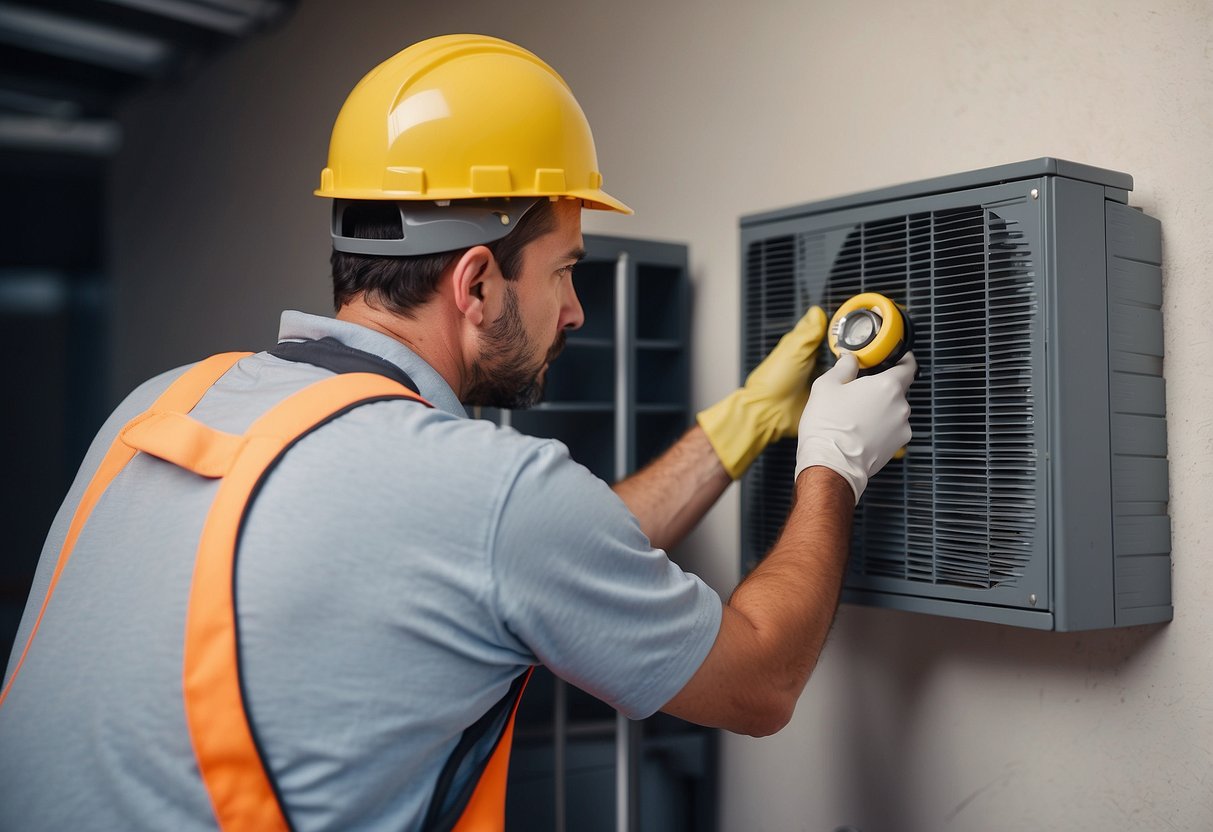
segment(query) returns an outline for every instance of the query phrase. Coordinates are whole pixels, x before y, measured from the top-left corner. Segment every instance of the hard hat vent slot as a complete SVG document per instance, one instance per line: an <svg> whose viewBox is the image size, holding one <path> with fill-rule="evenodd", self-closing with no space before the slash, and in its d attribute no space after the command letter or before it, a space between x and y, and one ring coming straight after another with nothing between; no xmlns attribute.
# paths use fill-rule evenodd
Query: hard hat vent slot
<svg viewBox="0 0 1213 832"><path fill-rule="evenodd" d="M340 220L340 234L346 238L366 239L403 240L404 236L400 212L395 202L364 201L366 202L346 202L341 211Z"/></svg>

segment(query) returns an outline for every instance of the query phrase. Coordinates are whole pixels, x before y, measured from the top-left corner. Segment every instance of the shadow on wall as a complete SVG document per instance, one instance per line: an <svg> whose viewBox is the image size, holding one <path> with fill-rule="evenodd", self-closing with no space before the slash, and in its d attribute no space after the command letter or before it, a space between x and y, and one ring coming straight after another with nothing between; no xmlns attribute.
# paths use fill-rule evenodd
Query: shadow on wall
<svg viewBox="0 0 1213 832"><path fill-rule="evenodd" d="M839 683L848 693L839 720L847 726L848 743L840 751L838 763L850 793L844 797L844 806L861 807L865 817L854 829L908 832L939 832L921 825L923 798L920 773L912 768L922 757L923 731L942 717L939 713L925 714L933 682L950 671L1002 673L1016 679L1040 678L1038 699L1044 705L1047 688L1069 687L1075 680L1083 687L1097 687L1105 677L1125 675L1161 634L1166 624L1079 632L1059 633L877 609L842 607L847 626L836 629L830 650L847 657L840 665ZM940 820L946 827L986 790L1006 786L1019 772L1009 764L1000 778L981 787L954 806L941 811ZM982 717L997 721L997 701L980 702ZM989 724L991 738L1015 732L1016 725ZM1008 695L1022 699L1023 684L1008 685ZM969 736L972 743L984 742L983 736ZM934 769L929 776L938 777L942 771Z"/></svg>

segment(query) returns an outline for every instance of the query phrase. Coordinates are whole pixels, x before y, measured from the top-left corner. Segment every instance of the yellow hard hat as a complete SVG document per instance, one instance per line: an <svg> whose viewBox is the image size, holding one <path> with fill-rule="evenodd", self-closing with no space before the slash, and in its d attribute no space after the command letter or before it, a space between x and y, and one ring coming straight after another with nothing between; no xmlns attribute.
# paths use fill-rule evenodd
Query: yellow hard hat
<svg viewBox="0 0 1213 832"><path fill-rule="evenodd" d="M480 35L449 35L422 41L396 54L367 74L352 91L337 117L331 140L327 167L322 172L318 196L347 200L443 201L506 198L564 197L580 199L587 208L633 213L626 205L603 191L593 138L585 116L565 81L536 55L508 41Z"/></svg>

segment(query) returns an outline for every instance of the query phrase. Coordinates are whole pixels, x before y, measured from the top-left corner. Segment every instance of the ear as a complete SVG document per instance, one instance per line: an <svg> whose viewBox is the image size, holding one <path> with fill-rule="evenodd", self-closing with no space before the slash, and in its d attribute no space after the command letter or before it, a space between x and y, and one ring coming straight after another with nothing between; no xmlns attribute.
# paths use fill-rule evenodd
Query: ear
<svg viewBox="0 0 1213 832"><path fill-rule="evenodd" d="M486 316L486 299L490 296L495 280L501 278L495 258L486 246L476 246L465 251L456 263L451 278L451 284L454 294L455 305L466 320L471 324L478 327L482 324Z"/></svg>

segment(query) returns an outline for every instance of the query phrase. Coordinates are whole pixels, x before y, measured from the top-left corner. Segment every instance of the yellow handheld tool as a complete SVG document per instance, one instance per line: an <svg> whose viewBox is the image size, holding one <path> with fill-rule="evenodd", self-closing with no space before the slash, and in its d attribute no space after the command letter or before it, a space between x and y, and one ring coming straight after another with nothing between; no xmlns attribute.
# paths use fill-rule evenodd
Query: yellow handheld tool
<svg viewBox="0 0 1213 832"><path fill-rule="evenodd" d="M827 333L827 344L836 357L844 351L852 353L856 357L859 367L859 375L870 375L892 367L913 347L914 331L913 322L904 309L887 297L878 293L868 292L854 296L840 306L830 322Z"/></svg>
<svg viewBox="0 0 1213 832"><path fill-rule="evenodd" d="M869 292L857 295L842 304L831 320L827 333L827 344L836 357L844 350L854 354L858 363L860 376L878 373L893 366L913 347L914 331L912 319L898 304L882 294ZM893 459L903 459L907 449L901 448L894 455Z"/></svg>

